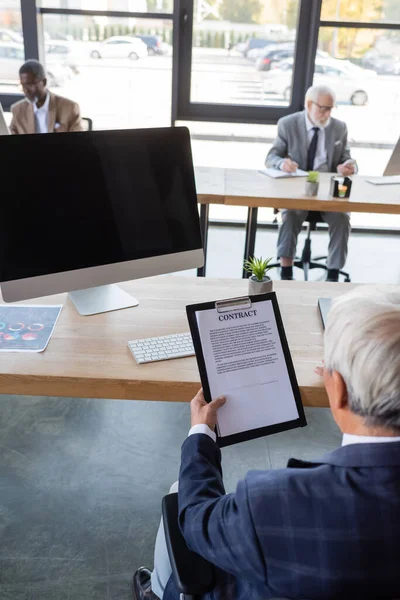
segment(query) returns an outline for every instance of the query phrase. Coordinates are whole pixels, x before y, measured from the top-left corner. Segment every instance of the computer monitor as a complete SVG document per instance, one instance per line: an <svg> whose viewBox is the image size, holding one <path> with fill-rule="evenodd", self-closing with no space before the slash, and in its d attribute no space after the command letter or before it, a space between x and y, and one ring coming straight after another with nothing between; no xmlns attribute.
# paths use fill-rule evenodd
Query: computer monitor
<svg viewBox="0 0 400 600"><path fill-rule="evenodd" d="M11 133L10 132L5 119L2 106L0 102L0 136L4 135L8 135Z"/></svg>
<svg viewBox="0 0 400 600"><path fill-rule="evenodd" d="M125 298L117 299L108 284L203 266L204 261L189 133L186 127L173 128L65 133L0 137L0 158L3 180L7 179L9 192L3 198L0 225L0 279L3 298L7 303L63 292L73 292L69 295L81 314L92 314L133 305L138 302L120 289Z"/></svg>
<svg viewBox="0 0 400 600"><path fill-rule="evenodd" d="M400 175L400 137L395 147L383 174L385 176L393 176Z"/></svg>

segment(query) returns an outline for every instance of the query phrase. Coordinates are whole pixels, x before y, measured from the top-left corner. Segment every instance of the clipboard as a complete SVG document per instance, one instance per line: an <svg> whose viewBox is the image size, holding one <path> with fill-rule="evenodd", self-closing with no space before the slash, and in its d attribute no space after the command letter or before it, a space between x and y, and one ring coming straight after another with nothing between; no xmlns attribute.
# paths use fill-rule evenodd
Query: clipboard
<svg viewBox="0 0 400 600"><path fill-rule="evenodd" d="M288 344L275 292L229 299L186 306L187 316L192 337L204 395L207 402L212 400L210 385L199 327L198 316L202 311L214 311L219 316L226 314L234 317L236 313L249 314L243 311L253 310L262 307L257 303L269 303L272 309L276 325L288 377L287 387L291 389L293 396L290 400L292 404L291 408L292 412L296 413L295 418L281 422L274 423L227 435L222 434L218 425L215 430L219 447L223 447L299 427L303 427L307 425L300 393ZM229 396L228 402L225 406L229 409Z"/></svg>

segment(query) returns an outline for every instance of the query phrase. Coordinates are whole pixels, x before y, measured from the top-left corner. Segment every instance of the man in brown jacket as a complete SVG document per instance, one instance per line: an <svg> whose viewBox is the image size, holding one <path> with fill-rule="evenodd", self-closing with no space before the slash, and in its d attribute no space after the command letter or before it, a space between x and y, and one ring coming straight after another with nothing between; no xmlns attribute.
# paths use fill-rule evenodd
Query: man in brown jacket
<svg viewBox="0 0 400 600"><path fill-rule="evenodd" d="M79 107L77 103L50 92L46 87L47 83L45 71L40 62L36 60L29 60L22 65L19 71L21 86L26 98L11 106L12 116L10 130L12 134L22 134L83 131Z"/></svg>

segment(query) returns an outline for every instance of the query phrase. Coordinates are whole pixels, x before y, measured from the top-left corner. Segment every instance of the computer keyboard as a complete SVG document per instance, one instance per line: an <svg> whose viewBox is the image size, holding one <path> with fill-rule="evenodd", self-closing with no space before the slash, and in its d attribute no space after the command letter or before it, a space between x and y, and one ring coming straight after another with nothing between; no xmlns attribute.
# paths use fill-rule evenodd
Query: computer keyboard
<svg viewBox="0 0 400 600"><path fill-rule="evenodd" d="M177 334L129 341L128 346L132 353L137 363L141 364L158 361L184 357L195 355L191 334L188 333Z"/></svg>

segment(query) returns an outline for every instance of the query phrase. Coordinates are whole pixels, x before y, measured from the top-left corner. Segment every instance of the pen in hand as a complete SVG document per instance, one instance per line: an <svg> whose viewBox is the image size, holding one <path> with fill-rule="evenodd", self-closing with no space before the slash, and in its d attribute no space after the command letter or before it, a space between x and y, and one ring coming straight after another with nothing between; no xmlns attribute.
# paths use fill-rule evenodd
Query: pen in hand
<svg viewBox="0 0 400 600"><path fill-rule="evenodd" d="M296 172L299 165L294 161L293 160L290 154L289 152L284 160L282 166L282 170L289 173L294 173Z"/></svg>

